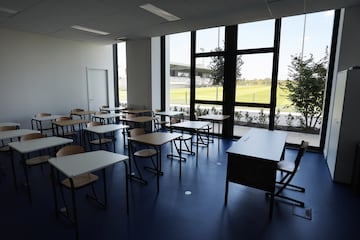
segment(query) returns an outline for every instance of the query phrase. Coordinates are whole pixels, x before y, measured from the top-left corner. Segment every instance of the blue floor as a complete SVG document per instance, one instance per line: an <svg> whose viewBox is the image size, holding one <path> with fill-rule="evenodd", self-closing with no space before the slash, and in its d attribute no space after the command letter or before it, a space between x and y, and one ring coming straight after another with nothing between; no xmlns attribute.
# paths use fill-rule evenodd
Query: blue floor
<svg viewBox="0 0 360 240"><path fill-rule="evenodd" d="M350 187L332 182L325 162L321 154L309 152L305 154L294 182L307 188L305 193L286 191L289 195L304 201L306 210L311 212L311 219L295 215L293 211L302 213L302 210L280 201L275 201L272 222L268 219L269 202L262 191L230 183L228 204L224 207L224 195L227 159L226 149L232 144L231 140L221 140L219 147L216 139L207 152L206 148L200 148L198 167L195 163L195 156L187 156L187 160L182 165L182 178L179 178L179 161L167 159L166 155L170 150L169 144L163 148L163 167L164 175L160 177L160 193L156 192L156 176L149 172L143 171L145 177L149 182L147 186L134 181L129 182L129 217L126 213L124 174L124 164L119 164L107 169L108 197L108 207L105 211L85 197L88 189L83 189L77 192L80 239L165 239L180 240L204 239L209 240L234 239L359 239L360 206L359 195L352 192ZM74 227L60 216L57 220L55 215L49 166L42 169L38 167L30 169L30 180L33 198L33 204L29 203L26 192L22 185L16 192L12 180L11 167L8 155L1 153L1 165L6 174L0 177L0 238L4 240L9 239L75 239ZM16 168L20 182L24 182L23 170L17 158ZM287 149L285 154L289 157L295 157L296 150ZM117 146L118 152L123 153L123 144L120 136ZM100 181L97 185L101 197L102 186ZM67 197L71 192L65 192ZM187 190L192 194L186 195Z"/></svg>

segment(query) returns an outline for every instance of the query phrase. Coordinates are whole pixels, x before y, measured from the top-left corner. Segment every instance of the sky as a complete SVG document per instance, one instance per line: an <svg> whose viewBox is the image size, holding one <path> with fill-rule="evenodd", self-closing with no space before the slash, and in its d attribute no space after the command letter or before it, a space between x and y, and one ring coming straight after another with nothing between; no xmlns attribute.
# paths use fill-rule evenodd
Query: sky
<svg viewBox="0 0 360 240"><path fill-rule="evenodd" d="M291 55L298 54L308 58L311 52L316 61L325 56L326 46L330 47L334 15L333 11L322 12L288 17L282 19L282 24L280 44L279 73L278 79L283 80L287 79L288 73L288 67L291 61ZM242 24L238 26L238 49L256 48L265 47L272 47L273 43L274 29L274 20L266 20L266 21ZM241 69L242 78L249 79L256 79L271 78L272 64L272 54L253 55L243 55L242 59L244 63ZM179 63L190 64L190 32L187 32L170 35L170 62L175 63ZM197 39L196 46L197 52L207 52L219 46L223 48L224 36L225 27L206 29L197 31ZM208 65L210 58L202 59L197 59L197 63ZM302 44L304 38L304 45Z"/></svg>

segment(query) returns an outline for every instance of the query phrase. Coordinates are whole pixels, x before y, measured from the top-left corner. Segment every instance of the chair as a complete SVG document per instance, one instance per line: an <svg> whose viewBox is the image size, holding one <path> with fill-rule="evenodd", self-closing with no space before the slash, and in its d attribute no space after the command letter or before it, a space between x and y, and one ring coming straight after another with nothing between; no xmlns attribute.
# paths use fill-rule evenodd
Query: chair
<svg viewBox="0 0 360 240"><path fill-rule="evenodd" d="M1 141L0 150L0 154L1 152L4 153L10 153L10 148L7 144L7 141L6 141L2 139ZM0 132L2 131L6 131L15 130L18 128L15 126L0 126ZM5 174L6 176L5 172L1 166L0 169L0 174L4 176ZM10 143L12 140L13 139L10 139Z"/></svg>
<svg viewBox="0 0 360 240"><path fill-rule="evenodd" d="M280 198L290 201L301 207L304 207L304 202L285 196L281 194L285 188L291 189L294 190L301 192L305 192L305 188L298 186L294 185L290 183L293 178L297 172L299 168L300 163L303 156L306 151L309 143L303 140L298 151L298 153L294 161L288 160L283 160L279 162L277 166L277 170L281 173L282 177L280 180L276 182L279 187L280 185L280 188L275 192L274 196Z"/></svg>
<svg viewBox="0 0 360 240"><path fill-rule="evenodd" d="M46 126L43 126L42 121L35 121L36 125L36 129L42 132L40 133L43 133L45 131L51 131L49 130L53 131L53 129L51 123L50 124L46 124ZM39 118L40 117L47 117L51 116L51 113L39 113L35 114L35 117Z"/></svg>
<svg viewBox="0 0 360 240"><path fill-rule="evenodd" d="M6 140L1 140L0 152L9 152L10 150L10 148L5 141ZM0 126L0 131L6 131L15 130L18 128L15 126ZM12 139L9 140L12 141Z"/></svg>
<svg viewBox="0 0 360 240"><path fill-rule="evenodd" d="M95 188L94 183L98 181L98 176L94 174L90 173L87 173L80 175L71 178L65 178L65 179L61 181L61 186L64 187L69 190L74 190L74 191L85 187L91 185L93 196L88 195L86 195L92 199L96 200L99 204L101 204L98 200L95 190ZM56 157L68 156L69 155L83 153L85 152L85 150L82 146L76 145L70 145L62 147L58 152L57 150ZM68 207L67 206L62 188L61 189L61 194L62 198L65 208L66 216L69 217ZM71 179L73 182L73 188L71 184L71 183ZM75 192L73 196L75 199Z"/></svg>
<svg viewBox="0 0 360 240"><path fill-rule="evenodd" d="M122 130L124 146L124 150L127 146L126 144L127 140L128 135L129 137L129 129L130 129L131 129L135 128L136 124L135 123L130 121L131 122L125 122L125 124L129 126L129 128L125 128ZM125 116L125 119L129 119L137 117L136 116L136 114L128 113L127 113L123 116Z"/></svg>
<svg viewBox="0 0 360 240"><path fill-rule="evenodd" d="M101 123L105 124L105 120L95 116L92 116L92 121L95 122L97 121ZM97 113L96 111L94 115L102 115L107 113L108 112L98 111Z"/></svg>
<svg viewBox="0 0 360 240"><path fill-rule="evenodd" d="M24 163L26 167L27 166L30 167L39 165L46 164L51 157L49 153L48 155L42 155L30 158L27 158ZM20 141L25 141L29 140L42 138L47 137L40 133L30 133L32 134L28 134L21 137Z"/></svg>
<svg viewBox="0 0 360 240"><path fill-rule="evenodd" d="M96 134L91 134L89 131L87 135L89 137L88 141L89 139L90 148L92 151L92 145L99 145L99 146L103 144L107 144L113 142L114 144L114 137L113 135L109 137L97 138L93 136ZM89 122L88 124L87 122L87 127L97 126L104 125L100 122Z"/></svg>
<svg viewBox="0 0 360 240"><path fill-rule="evenodd" d="M210 138L210 130L212 130L212 125L208 125L208 127L203 129L199 130L200 138L199 137L200 143L201 144L207 146L209 142L214 142L213 136L214 137L213 135L211 139ZM200 121L199 120L197 113L198 112L194 112L194 117L196 121Z"/></svg>
<svg viewBox="0 0 360 240"><path fill-rule="evenodd" d="M38 156L32 156L31 158L30 154L26 154L25 158L23 160L24 173L25 175L26 185L28 189L30 200L31 201L30 185L28 172L28 168L36 166L41 166L41 169L46 164L51 157L48 149L48 153L44 155L43 156L42 151L37 151L40 153L36 155ZM46 136L40 133L33 133L22 136L19 141L27 141L35 139L38 139L46 137Z"/></svg>
<svg viewBox="0 0 360 240"><path fill-rule="evenodd" d="M65 137L69 137L73 139L75 142L77 135L77 131L76 133L75 126L73 125L69 126L64 126L62 129L62 135ZM71 117L67 117L63 116L58 118L54 121L68 121L73 119Z"/></svg>
<svg viewBox="0 0 360 240"><path fill-rule="evenodd" d="M147 182L142 176L141 172L138 167L137 158L146 159L146 158L151 160L153 166L152 168L148 167L143 168L148 169L156 172L157 174L157 167L154 161L153 157L158 157L158 153L156 149L148 148L144 148L139 144L131 143L130 147L136 169L139 175L139 178L136 178L147 185ZM129 136L131 137L145 134L145 130L142 128L135 128L130 130L129 131Z"/></svg>
<svg viewBox="0 0 360 240"><path fill-rule="evenodd" d="M169 123L169 122L165 120L161 120L161 118L157 116L156 116L155 112L160 112L161 111L160 109L156 109L154 113L153 111L152 114L153 118L154 116L154 131L160 131L163 127L164 125Z"/></svg>
<svg viewBox="0 0 360 240"><path fill-rule="evenodd" d="M104 110L104 108L109 108L109 105L102 105L100 108L100 112L109 113L111 112L108 110Z"/></svg>

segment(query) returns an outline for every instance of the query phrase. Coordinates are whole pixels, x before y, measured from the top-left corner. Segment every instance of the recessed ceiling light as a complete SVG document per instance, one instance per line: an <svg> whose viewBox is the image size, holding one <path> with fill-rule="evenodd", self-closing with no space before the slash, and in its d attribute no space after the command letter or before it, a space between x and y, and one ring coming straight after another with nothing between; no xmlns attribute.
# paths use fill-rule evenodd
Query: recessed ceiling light
<svg viewBox="0 0 360 240"><path fill-rule="evenodd" d="M117 41L125 41L126 39L126 37L118 37L114 39Z"/></svg>
<svg viewBox="0 0 360 240"><path fill-rule="evenodd" d="M180 20L180 18L168 12L153 5L148 3L149 4L140 5L139 7L154 14L163 18L167 20L168 21L175 21Z"/></svg>
<svg viewBox="0 0 360 240"><path fill-rule="evenodd" d="M77 25L73 25L72 27L71 25L71 28L79 30L93 33L101 35L109 35L110 33L102 31L89 28Z"/></svg>
<svg viewBox="0 0 360 240"><path fill-rule="evenodd" d="M16 10L11 9L2 7L0 7L0 12L2 12L10 14L15 14L19 12Z"/></svg>

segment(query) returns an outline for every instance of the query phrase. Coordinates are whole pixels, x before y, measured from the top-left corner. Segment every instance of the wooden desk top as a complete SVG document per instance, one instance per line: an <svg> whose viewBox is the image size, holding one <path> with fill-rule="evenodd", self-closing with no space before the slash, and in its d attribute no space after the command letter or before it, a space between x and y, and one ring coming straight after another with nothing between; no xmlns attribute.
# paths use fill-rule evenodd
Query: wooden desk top
<svg viewBox="0 0 360 240"><path fill-rule="evenodd" d="M121 111L127 108L123 107L109 107L107 108L100 108L100 110L107 111Z"/></svg>
<svg viewBox="0 0 360 240"><path fill-rule="evenodd" d="M223 115L219 114L221 115L208 114L208 115L199 116L198 119L201 119L215 121L222 121L227 119L231 116L229 115Z"/></svg>
<svg viewBox="0 0 360 240"><path fill-rule="evenodd" d="M52 115L48 116L38 117L33 117L32 120L41 121L49 121L54 120L60 117L62 117L65 115Z"/></svg>
<svg viewBox="0 0 360 240"><path fill-rule="evenodd" d="M8 144L10 147L14 149L20 153L29 153L31 152L49 148L61 145L72 143L73 141L72 139L59 137L47 137L43 138L35 139L24 141L12 142Z"/></svg>
<svg viewBox="0 0 360 240"><path fill-rule="evenodd" d="M106 119L118 117L121 117L125 115L121 113L106 113L104 114L96 114L92 116L96 118Z"/></svg>
<svg viewBox="0 0 360 240"><path fill-rule="evenodd" d="M144 113L148 113L153 111L149 109L125 109L121 111L124 113L137 114Z"/></svg>
<svg viewBox="0 0 360 240"><path fill-rule="evenodd" d="M261 159L279 162L280 160L285 146L287 134L288 133L280 131L272 131L264 129L253 128L248 132L240 139L234 143L227 151L227 153Z"/></svg>
<svg viewBox="0 0 360 240"><path fill-rule="evenodd" d="M184 121L182 122L173 124L170 126L174 128L185 129L190 129L197 130L202 129L211 124L210 122L204 121Z"/></svg>
<svg viewBox="0 0 360 240"><path fill-rule="evenodd" d="M68 177L72 177L86 173L92 172L101 169L119 162L127 160L128 156L123 155L107 151L101 150L97 150L99 151L94 151L77 154L70 155L61 157L57 157L49 159L49 163L60 171Z"/></svg>
<svg viewBox="0 0 360 240"><path fill-rule="evenodd" d="M160 146L177 138L181 138L179 137L183 136L179 133L159 132L155 132L146 134L140 135L139 135L132 137L127 138L132 141L134 141L142 143L149 145L156 146Z"/></svg>
<svg viewBox="0 0 360 240"><path fill-rule="evenodd" d="M183 112L171 111L162 111L160 112L155 112L154 111L155 115L166 116L172 117L174 116L178 116L184 114Z"/></svg>
<svg viewBox="0 0 360 240"><path fill-rule="evenodd" d="M74 119L70 120L58 121L53 122L54 125L63 127L65 126L69 126L78 124L87 123L89 122L89 120L79 119Z"/></svg>
<svg viewBox="0 0 360 240"><path fill-rule="evenodd" d="M0 122L0 127L5 126L13 126L20 127L20 124L19 123L9 122Z"/></svg>
<svg viewBox="0 0 360 240"><path fill-rule="evenodd" d="M152 121L156 119L155 117L149 116L138 116L140 117L129 118L125 118L121 119L121 121L125 121L137 123L143 123Z"/></svg>
<svg viewBox="0 0 360 240"><path fill-rule="evenodd" d="M0 131L0 140L14 138L19 137L32 133L40 133L40 131L28 129L15 129L17 130Z"/></svg>
<svg viewBox="0 0 360 240"><path fill-rule="evenodd" d="M90 115L96 113L95 111L73 111L72 110L71 115L83 116L86 115Z"/></svg>
<svg viewBox="0 0 360 240"><path fill-rule="evenodd" d="M101 134L116 131L122 129L130 127L128 125L116 124L107 124L105 125L93 126L85 128L84 130L96 133L100 133Z"/></svg>

